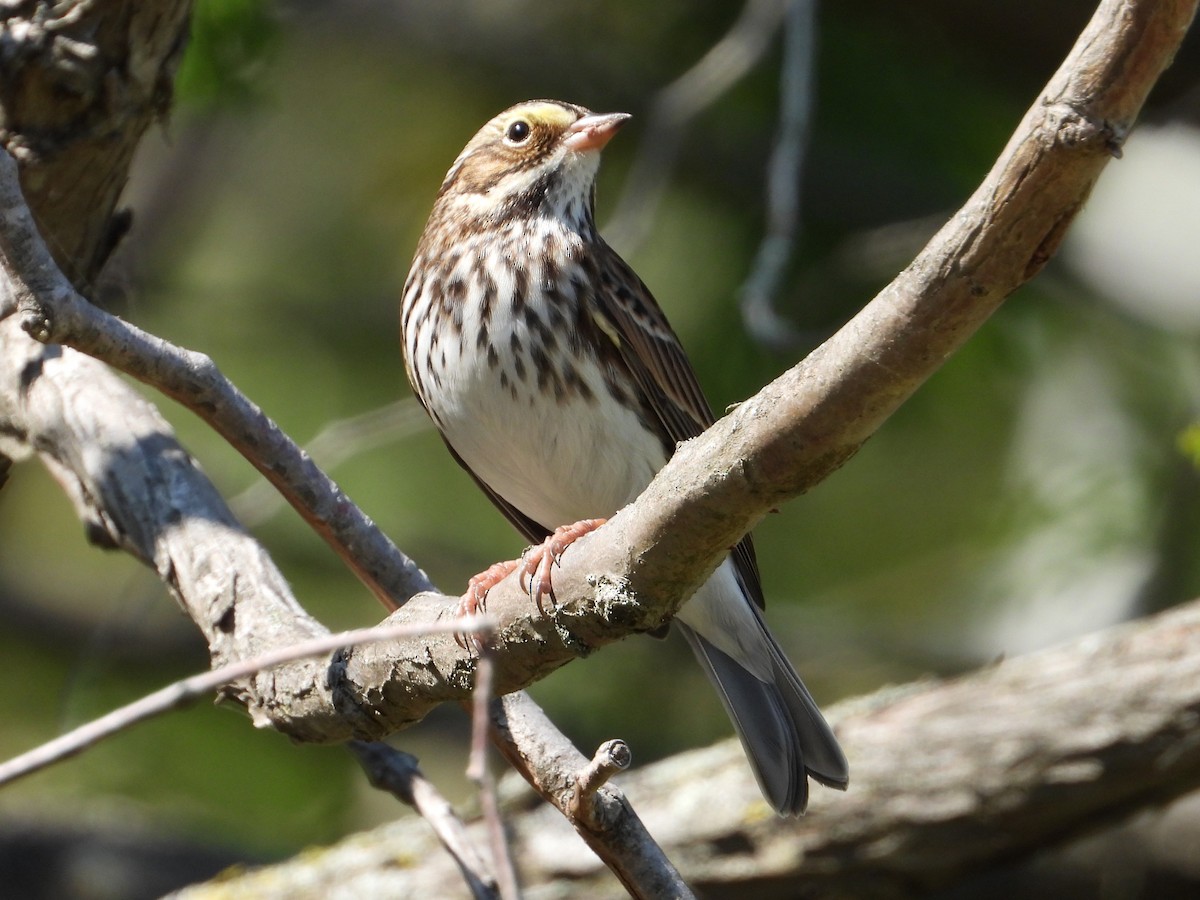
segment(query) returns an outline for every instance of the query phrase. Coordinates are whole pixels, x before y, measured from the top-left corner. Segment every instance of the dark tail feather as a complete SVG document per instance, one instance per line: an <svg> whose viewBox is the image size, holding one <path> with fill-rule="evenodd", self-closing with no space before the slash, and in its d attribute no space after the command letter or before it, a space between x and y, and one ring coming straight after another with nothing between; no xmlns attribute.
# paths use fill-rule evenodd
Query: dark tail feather
<svg viewBox="0 0 1200 900"><path fill-rule="evenodd" d="M676 621L715 687L738 734L763 793L780 815L798 815L804 813L808 799L807 777L839 790L846 789L849 778L846 758L813 699L763 623L763 632L770 650L774 683L765 683L690 628Z"/></svg>

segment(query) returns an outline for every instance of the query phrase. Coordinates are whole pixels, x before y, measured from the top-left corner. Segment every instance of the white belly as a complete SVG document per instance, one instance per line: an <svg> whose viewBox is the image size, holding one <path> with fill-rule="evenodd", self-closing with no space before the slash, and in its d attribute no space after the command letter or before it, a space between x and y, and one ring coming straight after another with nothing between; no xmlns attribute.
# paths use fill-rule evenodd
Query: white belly
<svg viewBox="0 0 1200 900"><path fill-rule="evenodd" d="M643 427L634 413L610 398L597 369L580 371L594 399L588 400L578 394L561 402L549 394L530 406L531 383L521 384L517 400L501 384L497 372L480 359L460 360L445 373L436 412L448 442L476 475L514 507L548 529L587 518L608 517L637 497L667 459L660 441Z"/></svg>

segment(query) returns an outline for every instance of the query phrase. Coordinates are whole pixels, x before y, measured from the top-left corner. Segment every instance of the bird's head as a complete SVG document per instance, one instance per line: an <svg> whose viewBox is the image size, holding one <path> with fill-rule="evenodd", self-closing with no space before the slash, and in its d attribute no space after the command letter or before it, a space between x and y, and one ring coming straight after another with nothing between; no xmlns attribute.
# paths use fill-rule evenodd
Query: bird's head
<svg viewBox="0 0 1200 900"><path fill-rule="evenodd" d="M547 214L590 223L592 211L592 191L601 150L630 116L624 113L595 114L582 107L553 100L537 100L520 103L494 117L470 140L445 177L438 199L439 205L454 207L445 211L456 217L488 221L491 225L515 215Z"/></svg>

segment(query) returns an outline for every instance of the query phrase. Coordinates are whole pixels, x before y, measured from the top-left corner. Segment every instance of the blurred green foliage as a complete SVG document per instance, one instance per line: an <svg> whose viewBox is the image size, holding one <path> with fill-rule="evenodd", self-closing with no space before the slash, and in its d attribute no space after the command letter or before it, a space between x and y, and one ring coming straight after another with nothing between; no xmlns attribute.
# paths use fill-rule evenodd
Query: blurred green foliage
<svg viewBox="0 0 1200 900"><path fill-rule="evenodd" d="M1181 452L1187 456L1197 468L1200 468L1200 423L1192 423L1183 429L1178 438L1178 444Z"/></svg>
<svg viewBox="0 0 1200 900"><path fill-rule="evenodd" d="M259 98L259 85L266 69L274 58L279 46L280 32L273 5L262 0L197 0L193 7L188 48L176 77L176 102L208 110L248 104Z"/></svg>
<svg viewBox="0 0 1200 900"><path fill-rule="evenodd" d="M636 116L607 153L599 187L601 223L614 206L657 90L695 62L732 22L738 5L614 1L581 3L297 4L280 13L264 2L200 1L169 133L147 138L129 190L136 226L116 269L129 285L120 312L152 332L210 354L239 386L302 443L330 423L406 397L395 310L410 256L444 171L480 123L518 99L549 95ZM771 623L823 703L929 672L949 673L1192 596L1200 586L1200 567L1184 548L1194 541L1199 385L1195 333L1162 328L1110 303L1077 260L1053 264L920 391L839 473L757 529ZM857 2L822 6L801 238L778 309L810 339L781 357L745 337L735 299L761 237L765 162L776 127L778 48L689 128L648 239L630 257L678 329L716 409L748 396L848 318L895 274L982 177L1086 18L1087 4L1069 3L1045 18L1023 5ZM28 686L3 698L0 751L8 755L206 663L202 642L152 577L126 558L85 546L68 503L43 471L24 465L0 494L0 660ZM239 845L251 854L286 853L398 812L372 795L337 749L296 747L224 710L195 709L147 726L0 794L0 815L54 817L131 808L162 827ZM521 542L427 430L359 453L332 473L348 492L449 593L461 589L469 575L520 551ZM639 762L729 734L719 705L681 644L637 637L564 669L533 692L585 748L615 734L630 740ZM290 509L253 525L308 609L333 629L371 623L380 610ZM255 482L251 468L194 417L153 397L227 497ZM449 780L462 757L462 717L449 709L396 739Z"/></svg>

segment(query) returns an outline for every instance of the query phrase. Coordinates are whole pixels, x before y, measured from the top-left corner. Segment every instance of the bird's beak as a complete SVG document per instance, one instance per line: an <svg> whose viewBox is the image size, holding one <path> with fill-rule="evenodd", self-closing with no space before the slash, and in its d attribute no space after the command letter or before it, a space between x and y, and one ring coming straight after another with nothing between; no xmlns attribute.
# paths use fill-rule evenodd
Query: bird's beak
<svg viewBox="0 0 1200 900"><path fill-rule="evenodd" d="M576 152L597 151L602 149L631 116L626 113L610 113L584 116L569 126L563 143L569 149Z"/></svg>

